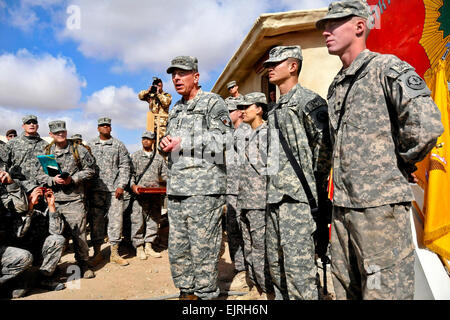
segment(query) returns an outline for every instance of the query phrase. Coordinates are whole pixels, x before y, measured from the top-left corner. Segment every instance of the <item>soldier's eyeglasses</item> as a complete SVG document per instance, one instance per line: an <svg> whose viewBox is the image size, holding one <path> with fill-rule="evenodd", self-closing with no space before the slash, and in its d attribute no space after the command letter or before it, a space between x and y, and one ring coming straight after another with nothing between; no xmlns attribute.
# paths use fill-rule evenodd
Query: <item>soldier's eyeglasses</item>
<svg viewBox="0 0 450 320"><path fill-rule="evenodd" d="M33 124L38 124L38 122L34 120L30 120L25 123L26 124L28 125Z"/></svg>

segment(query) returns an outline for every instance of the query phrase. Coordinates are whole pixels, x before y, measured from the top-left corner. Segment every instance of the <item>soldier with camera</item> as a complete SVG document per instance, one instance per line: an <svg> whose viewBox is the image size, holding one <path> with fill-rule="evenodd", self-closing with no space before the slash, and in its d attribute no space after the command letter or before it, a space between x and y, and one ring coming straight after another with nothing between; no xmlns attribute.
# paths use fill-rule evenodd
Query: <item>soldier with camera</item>
<svg viewBox="0 0 450 320"><path fill-rule="evenodd" d="M16 298L24 296L30 288L35 286L49 290L61 290L65 288L65 284L53 280L52 277L63 252L65 240L62 235L64 228L64 222L61 214L55 205L55 197L53 192L50 188L36 187L31 193L27 194L21 182L13 180L7 172L0 170L0 193L1 197L0 208L0 216L2 231L5 236L0 247L1 271L0 284L17 277L17 281L12 292L12 297ZM41 208L48 206L46 210L36 210L37 207ZM31 267L32 261L37 268Z"/></svg>
<svg viewBox="0 0 450 320"><path fill-rule="evenodd" d="M62 173L53 177L45 174L41 170L41 174L38 178L39 184L44 184L54 189L56 206L61 214L63 215L66 226L65 236L73 238L75 258L82 272L83 278L92 278L95 276L93 271L88 266L89 254L89 250L86 237L86 218L87 212L85 204L85 181L92 179L95 175L95 161L93 157L85 147L77 145L67 138L66 122L59 120L49 122L50 136L54 141L45 148L45 153L54 155L56 160L60 167Z"/></svg>
<svg viewBox="0 0 450 320"><path fill-rule="evenodd" d="M153 81L151 86L146 90L142 90L138 95L139 99L143 101L147 101L149 104L149 108L152 113L160 116L157 121L159 121L159 130L156 130L158 126L155 123L155 128L150 128L150 130L156 132L159 138L165 135L167 123L169 107L171 103L172 99L171 95L168 93L163 91L163 85L162 80L156 77L153 77Z"/></svg>
<svg viewBox="0 0 450 320"><path fill-rule="evenodd" d="M22 118L23 123L22 127L24 131L19 137L12 139L3 147L4 149L1 156L5 163L4 167L10 174L12 178L23 182L25 187L28 191L32 190L37 184L35 180L39 169L39 163L36 156L42 154L44 149L49 144L41 138L37 131L39 127L38 120L35 115L28 115Z"/></svg>

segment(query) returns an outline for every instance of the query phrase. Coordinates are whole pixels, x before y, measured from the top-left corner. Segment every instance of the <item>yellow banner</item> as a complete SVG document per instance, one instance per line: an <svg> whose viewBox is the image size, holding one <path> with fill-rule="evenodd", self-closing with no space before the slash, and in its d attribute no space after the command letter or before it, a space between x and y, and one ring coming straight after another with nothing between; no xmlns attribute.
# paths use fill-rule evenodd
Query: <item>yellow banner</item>
<svg viewBox="0 0 450 320"><path fill-rule="evenodd" d="M423 212L424 224L424 244L431 250L450 261L450 168L448 163L450 160L450 131L449 112L450 102L447 83L445 72L446 65L445 61L440 60L438 65L427 80L427 84L432 91L432 97L439 108L441 113L441 118L444 128L444 132L437 142L437 145L432 150L425 160L418 164L418 170L416 174L419 180L419 184L425 189L425 195Z"/></svg>

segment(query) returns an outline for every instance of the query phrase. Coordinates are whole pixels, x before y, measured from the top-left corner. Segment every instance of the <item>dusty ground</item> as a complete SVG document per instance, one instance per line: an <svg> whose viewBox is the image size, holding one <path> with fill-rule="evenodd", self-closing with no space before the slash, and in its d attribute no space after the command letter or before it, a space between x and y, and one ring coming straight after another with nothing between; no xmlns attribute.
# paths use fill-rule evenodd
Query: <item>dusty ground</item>
<svg viewBox="0 0 450 320"><path fill-rule="evenodd" d="M140 260L135 255L134 249L125 242L121 246L119 251L122 257L127 259L129 265L124 267L108 262L109 252L109 244L102 245L102 252L105 258L104 262L95 268L96 277L92 279L81 279L73 281L67 281L74 278L74 267L75 261L73 252L68 248L63 256L56 272L56 276L68 286L65 290L50 292L34 289L26 297L16 300L144 300L149 299L156 300L167 299L171 300L178 295L179 291L174 286L171 276L168 258L167 243L168 227L160 230L162 258L154 258L150 257L146 260ZM225 240L223 253L219 263L219 275L224 277L232 275L233 266L228 254L228 246ZM228 291L229 283L218 282L222 292ZM222 300L234 300L236 296L228 296L224 294L218 298ZM330 278L327 287L332 290ZM90 247L90 257L94 254Z"/></svg>

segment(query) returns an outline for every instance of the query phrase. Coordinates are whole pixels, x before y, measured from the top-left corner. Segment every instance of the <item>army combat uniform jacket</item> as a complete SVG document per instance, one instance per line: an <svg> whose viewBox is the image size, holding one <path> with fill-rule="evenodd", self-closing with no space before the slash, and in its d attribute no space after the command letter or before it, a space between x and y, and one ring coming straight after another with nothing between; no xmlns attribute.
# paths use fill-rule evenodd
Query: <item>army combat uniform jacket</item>
<svg viewBox="0 0 450 320"><path fill-rule="evenodd" d="M231 122L226 104L220 96L200 90L194 99L189 101L179 100L170 111L167 134L173 137L181 137L181 151L170 153L168 166L169 170L169 179L167 189L167 195L180 196L226 194L226 172L224 155L226 140L231 137Z"/></svg>
<svg viewBox="0 0 450 320"><path fill-rule="evenodd" d="M36 156L44 154L44 148L49 144L38 135L34 136L27 136L23 133L16 138L12 139L4 146L3 145L5 155L4 156L6 164L6 169L15 180L27 180L26 187L29 192L36 184L36 178L40 170L40 165Z"/></svg>
<svg viewBox="0 0 450 320"><path fill-rule="evenodd" d="M247 139L245 149L245 156L239 172L239 180L238 207L242 209L265 209L266 205L267 169L267 124L263 123L257 129L248 131Z"/></svg>
<svg viewBox="0 0 450 320"><path fill-rule="evenodd" d="M163 157L155 150L152 152L156 152L152 163L147 169L144 174L143 172L151 158L153 154L147 155L143 150L139 150L131 155L131 165L132 163L130 186L139 185L145 187L158 187L162 181L167 181L167 166L165 161ZM137 181L141 175L142 175L141 179Z"/></svg>
<svg viewBox="0 0 450 320"><path fill-rule="evenodd" d="M85 181L92 179L95 175L95 161L93 157L86 148L80 145L76 147L78 153L79 163L78 165L74 153L74 148L71 141L68 141L68 145L62 149L57 148L56 145L52 145L49 150L49 154L53 154L62 171L63 172L68 172L72 179L72 183L66 186L58 185L54 182L52 177L44 174L41 169L41 175L38 179L41 185L45 183L53 189L54 191L56 201L71 201L79 199L84 199L85 193Z"/></svg>
<svg viewBox="0 0 450 320"><path fill-rule="evenodd" d="M297 84L287 93L281 96L275 108L269 112L268 121L270 130L268 168L269 173L277 170L277 174L269 174L268 193L268 203L279 203L285 195L299 202L308 203L307 197L299 180L278 139L273 140L273 134L276 133L274 112L276 111L280 129L293 153L296 160L302 169L315 199L326 197L326 181L330 167L331 147L329 141L327 106L327 102L315 93Z"/></svg>
<svg viewBox="0 0 450 320"><path fill-rule="evenodd" d="M245 138L251 134L252 130L250 126L242 121L238 128L234 129L233 134L233 138L230 142L230 145L227 146L226 155L227 183L227 195L238 195L239 192L240 168L244 161L245 157Z"/></svg>
<svg viewBox="0 0 450 320"><path fill-rule="evenodd" d="M122 142L112 137L109 140L103 141L98 137L88 144L95 159L98 172L98 176L92 181L92 191L113 192L118 188L125 189L129 182L130 176L130 159L128 151Z"/></svg>
<svg viewBox="0 0 450 320"><path fill-rule="evenodd" d="M382 55L365 49L353 62L350 67L339 72L330 86L328 96L331 137L334 145L333 164L334 197L333 202L334 206L353 208L364 208L411 201L413 197L407 178L408 175L415 171L415 163L422 160L434 146L438 136L444 131L440 119L440 112L430 97L430 92L425 83L416 73L413 67L392 55ZM359 76L349 93L339 131L337 127L344 98L352 78L368 59L373 59Z"/></svg>

